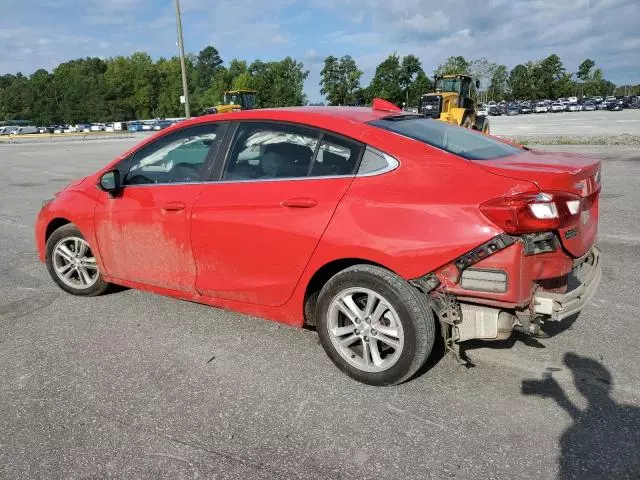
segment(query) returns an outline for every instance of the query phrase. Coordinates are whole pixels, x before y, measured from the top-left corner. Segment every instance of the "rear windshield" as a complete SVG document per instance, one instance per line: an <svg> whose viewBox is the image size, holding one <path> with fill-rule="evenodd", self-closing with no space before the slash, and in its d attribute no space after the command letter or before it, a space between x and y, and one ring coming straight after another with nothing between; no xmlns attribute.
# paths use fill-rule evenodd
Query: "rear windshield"
<svg viewBox="0 0 640 480"><path fill-rule="evenodd" d="M521 153L522 149L509 145L477 132L440 121L419 116L404 116L389 117L369 122L369 124L410 138L446 151L470 160L485 160L501 158Z"/></svg>

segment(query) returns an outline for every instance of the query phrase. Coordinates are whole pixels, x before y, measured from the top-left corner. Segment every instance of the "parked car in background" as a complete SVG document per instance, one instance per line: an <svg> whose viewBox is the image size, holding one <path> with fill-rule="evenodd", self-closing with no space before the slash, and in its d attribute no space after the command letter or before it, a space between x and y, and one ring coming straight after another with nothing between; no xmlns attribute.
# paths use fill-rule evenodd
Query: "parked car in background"
<svg viewBox="0 0 640 480"><path fill-rule="evenodd" d="M498 105L492 105L494 106L490 106L488 112L490 116L501 116L503 113L501 109Z"/></svg>
<svg viewBox="0 0 640 480"><path fill-rule="evenodd" d="M510 104L509 106L508 104L506 111L506 115L509 116L518 115L520 112L520 107L516 104Z"/></svg>
<svg viewBox="0 0 640 480"><path fill-rule="evenodd" d="M522 103L519 109L519 113L522 114L530 114L532 113L532 109L529 104Z"/></svg>
<svg viewBox="0 0 640 480"><path fill-rule="evenodd" d="M91 125L90 130L94 132L105 131L106 129L106 125L103 123L95 123Z"/></svg>
<svg viewBox="0 0 640 480"><path fill-rule="evenodd" d="M142 130L145 131L149 131L153 130L153 125L154 127L155 122L143 122L142 125Z"/></svg>
<svg viewBox="0 0 640 480"><path fill-rule="evenodd" d="M489 109L487 105L481 104L478 109L477 111L477 115L480 116L487 116L489 113Z"/></svg>
<svg viewBox="0 0 640 480"><path fill-rule="evenodd" d="M599 160L572 154L533 152L465 128L393 109L388 102L374 100L372 108L327 107L251 110L193 119L155 134L91 175L72 183L43 205L36 222L35 236L39 259L44 262L53 281L64 291L79 296L96 296L114 283L272 319L298 327L313 325L327 354L340 370L365 384L395 385L411 377L424 365L436 341L451 348L471 339L505 340L516 330L534 336L545 326L576 314L591 302L602 273L600 253L596 246L601 173ZM235 318L235 327L240 332L242 318ZM291 365L281 363L283 376ZM87 302L86 316L93 313ZM570 292L558 287L571 285Z"/></svg>
<svg viewBox="0 0 640 480"><path fill-rule="evenodd" d="M597 108L596 104L592 101L588 101L583 104L583 110L586 111L593 111L597 109Z"/></svg>
<svg viewBox="0 0 640 480"><path fill-rule="evenodd" d="M39 132L38 127L34 126L20 126L15 130L11 132L12 135L31 134L38 134Z"/></svg>
<svg viewBox="0 0 640 480"><path fill-rule="evenodd" d="M551 112L556 113L565 111L565 105L559 102L553 102L551 106Z"/></svg>
<svg viewBox="0 0 640 480"><path fill-rule="evenodd" d="M140 122L130 122L127 127L128 131L133 132L138 132L143 131L143 124Z"/></svg>
<svg viewBox="0 0 640 480"><path fill-rule="evenodd" d="M168 120L159 120L155 122L154 121L153 127L152 127L154 131L158 131L167 128L173 124L174 123Z"/></svg>
<svg viewBox="0 0 640 480"><path fill-rule="evenodd" d="M0 127L0 135L9 135L15 131L20 127L16 126L2 126L4 127Z"/></svg>
<svg viewBox="0 0 640 480"><path fill-rule="evenodd" d="M534 108L534 113L546 113L548 112L548 108L546 103L542 102L537 102Z"/></svg>
<svg viewBox="0 0 640 480"><path fill-rule="evenodd" d="M605 101L603 101L597 104L597 110L607 110L607 109L609 102Z"/></svg>
<svg viewBox="0 0 640 480"><path fill-rule="evenodd" d="M606 109L606 110L611 111L621 111L623 108L622 104L618 101L614 100L614 101L607 102Z"/></svg>
<svg viewBox="0 0 640 480"><path fill-rule="evenodd" d="M567 110L571 112L577 112L582 110L582 106L577 103L569 103L567 107Z"/></svg>

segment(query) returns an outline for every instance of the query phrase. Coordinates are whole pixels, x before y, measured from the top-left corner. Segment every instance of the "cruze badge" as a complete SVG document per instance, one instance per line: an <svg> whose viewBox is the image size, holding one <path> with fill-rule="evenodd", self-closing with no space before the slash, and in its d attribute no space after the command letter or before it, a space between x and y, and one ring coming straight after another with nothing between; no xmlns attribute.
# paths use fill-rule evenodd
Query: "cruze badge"
<svg viewBox="0 0 640 480"><path fill-rule="evenodd" d="M575 237L578 235L579 231L580 230L576 227L572 229L565 232L565 237L566 239L570 239Z"/></svg>

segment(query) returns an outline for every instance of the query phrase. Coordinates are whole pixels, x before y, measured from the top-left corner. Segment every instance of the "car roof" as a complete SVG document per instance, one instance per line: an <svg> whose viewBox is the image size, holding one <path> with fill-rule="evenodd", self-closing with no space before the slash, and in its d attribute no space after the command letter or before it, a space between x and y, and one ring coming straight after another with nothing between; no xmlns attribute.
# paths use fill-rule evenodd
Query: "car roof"
<svg viewBox="0 0 640 480"><path fill-rule="evenodd" d="M313 125L319 125L327 122L352 123L364 123L393 115L407 113L401 111L393 112L364 107L351 107L333 106L317 107L292 107L259 109L219 114L204 115L184 122L199 123L214 120L218 121L231 120L268 120L287 121L299 123L307 123Z"/></svg>

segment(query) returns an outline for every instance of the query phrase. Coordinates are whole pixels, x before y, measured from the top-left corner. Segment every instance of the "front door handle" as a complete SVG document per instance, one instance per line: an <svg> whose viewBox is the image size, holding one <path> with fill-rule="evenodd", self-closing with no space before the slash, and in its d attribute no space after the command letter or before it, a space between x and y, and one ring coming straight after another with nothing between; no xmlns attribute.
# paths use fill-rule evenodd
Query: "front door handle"
<svg viewBox="0 0 640 480"><path fill-rule="evenodd" d="M179 202L169 202L162 207L162 210L172 212L176 212L184 210L186 207L185 203Z"/></svg>
<svg viewBox="0 0 640 480"><path fill-rule="evenodd" d="M310 208L315 207L318 203L316 199L305 197L300 197L296 198L292 198L287 200L282 201L281 204L283 207L294 208Z"/></svg>

